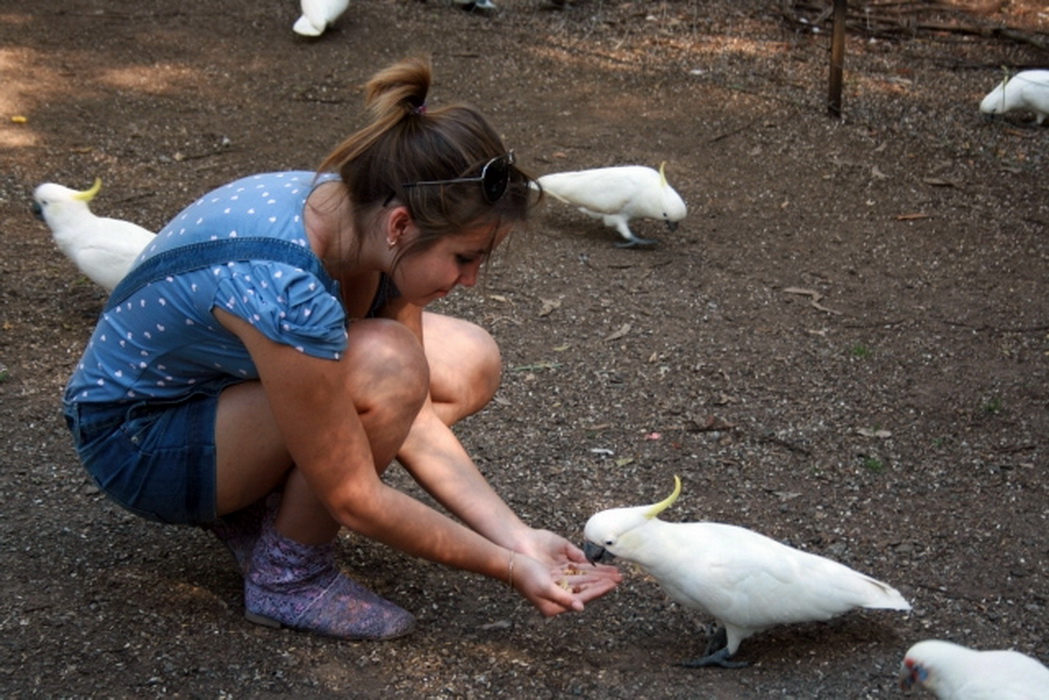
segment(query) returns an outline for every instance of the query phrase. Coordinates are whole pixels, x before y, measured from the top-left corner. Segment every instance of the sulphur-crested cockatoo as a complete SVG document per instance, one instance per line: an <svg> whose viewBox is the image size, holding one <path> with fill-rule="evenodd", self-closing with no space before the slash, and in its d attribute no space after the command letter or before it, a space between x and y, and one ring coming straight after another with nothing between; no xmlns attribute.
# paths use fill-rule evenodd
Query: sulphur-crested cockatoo
<svg viewBox="0 0 1049 700"><path fill-rule="evenodd" d="M1019 109L1029 110L1035 114L1037 124L1041 125L1049 114L1049 70L1027 70L1006 78L981 100L980 110L983 114L992 116Z"/></svg>
<svg viewBox="0 0 1049 700"><path fill-rule="evenodd" d="M803 552L741 527L710 522L668 523L656 517L676 500L681 490L681 480L675 475L675 490L665 501L649 506L617 508L598 512L586 522L584 552L591 563L606 562L615 557L637 564L655 579L678 604L710 614L720 624L709 641L704 656L682 665L739 667L747 664L728 661L746 637L777 624L825 620L856 607L910 610L908 602L890 586L823 557Z"/></svg>
<svg viewBox="0 0 1049 700"><path fill-rule="evenodd" d="M85 191L78 191L53 183L40 184L34 191L31 207L34 214L46 222L59 249L91 280L111 291L125 275L137 257L155 237L154 233L136 224L123 220L95 216L89 208L89 203L101 189L101 180L96 179L93 187Z"/></svg>
<svg viewBox="0 0 1049 700"><path fill-rule="evenodd" d="M583 212L595 218L602 219L606 226L615 228L625 240L619 246L651 245L657 241L636 237L629 227L629 221L635 218L662 219L672 231L686 215L688 210L681 197L667 182L664 162L658 171L646 166L620 166L547 174L536 179L543 191L561 201L577 207Z"/></svg>
<svg viewBox="0 0 1049 700"><path fill-rule="evenodd" d="M942 700L1046 700L1049 696L1049 669L1038 661L1019 652L1008 650L978 651L950 642L939 640L925 640L913 645L907 652L902 662L899 677L901 689L908 692L914 688L923 688Z"/></svg>
<svg viewBox="0 0 1049 700"><path fill-rule="evenodd" d="M350 0L301 0L301 16L293 26L293 31L302 36L315 37L322 35L327 28L334 24L337 19L345 12Z"/></svg>

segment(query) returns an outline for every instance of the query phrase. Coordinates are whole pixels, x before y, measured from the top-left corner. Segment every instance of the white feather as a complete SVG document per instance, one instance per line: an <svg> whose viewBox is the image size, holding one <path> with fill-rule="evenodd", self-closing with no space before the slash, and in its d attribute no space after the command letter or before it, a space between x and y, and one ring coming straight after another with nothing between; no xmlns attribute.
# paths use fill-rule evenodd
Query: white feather
<svg viewBox="0 0 1049 700"><path fill-rule="evenodd" d="M293 31L302 36L316 37L321 35L329 27L345 12L350 0L301 0L301 8L302 14L293 26Z"/></svg>
<svg viewBox="0 0 1049 700"><path fill-rule="evenodd" d="M95 216L89 208L90 195L53 183L43 183L34 190L35 209L47 224L58 247L77 267L86 276L109 291L123 278L145 246L154 239L155 234L136 224L122 220Z"/></svg>
<svg viewBox="0 0 1049 700"><path fill-rule="evenodd" d="M752 634L778 624L825 620L854 608L911 609L907 601L891 586L823 557L797 550L757 533L738 526L710 522L668 523L652 515L652 506L606 510L593 515L585 525L584 538L620 558L637 564L655 579L675 601L687 607L708 613L726 628L728 656L734 654L741 642Z"/></svg>
<svg viewBox="0 0 1049 700"><path fill-rule="evenodd" d="M547 174L536 179L543 190L558 200L577 207L584 213L602 220L607 226L615 228L628 243L643 242L629 229L629 221L636 218L658 219L673 225L684 219L688 210L681 197L666 181L661 172L646 166L631 165Z"/></svg>
<svg viewBox="0 0 1049 700"><path fill-rule="evenodd" d="M923 688L942 700L1049 700L1049 669L1038 661L1019 652L1007 650L978 651L953 643L940 640L925 640L913 645L907 652L900 668L900 686L906 691L914 687Z"/></svg>
<svg viewBox="0 0 1049 700"><path fill-rule="evenodd" d="M984 97L980 105L980 111L985 114L996 115L1019 109L1025 109L1033 111L1040 126L1049 114L1049 70L1027 70L1005 79L993 90Z"/></svg>

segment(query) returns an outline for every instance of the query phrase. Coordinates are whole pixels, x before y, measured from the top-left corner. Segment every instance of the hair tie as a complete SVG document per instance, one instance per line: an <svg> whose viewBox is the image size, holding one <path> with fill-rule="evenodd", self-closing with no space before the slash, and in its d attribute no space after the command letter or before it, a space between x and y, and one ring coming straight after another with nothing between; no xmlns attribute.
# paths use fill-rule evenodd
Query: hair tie
<svg viewBox="0 0 1049 700"><path fill-rule="evenodd" d="M418 115L422 115L426 114L427 110L427 106L425 102L424 102L413 109L411 113Z"/></svg>

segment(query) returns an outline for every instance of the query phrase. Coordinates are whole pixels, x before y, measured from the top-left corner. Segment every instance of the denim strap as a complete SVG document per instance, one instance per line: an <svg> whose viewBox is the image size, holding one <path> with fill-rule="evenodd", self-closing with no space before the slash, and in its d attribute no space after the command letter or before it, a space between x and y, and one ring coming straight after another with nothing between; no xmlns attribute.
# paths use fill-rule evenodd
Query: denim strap
<svg viewBox="0 0 1049 700"><path fill-rule="evenodd" d="M341 301L338 285L328 274L320 261L309 248L293 242L270 237L248 237L211 240L170 249L143 260L124 277L111 294L103 311L110 311L142 287L169 276L229 262L251 260L263 260L293 265L316 276L331 294Z"/></svg>

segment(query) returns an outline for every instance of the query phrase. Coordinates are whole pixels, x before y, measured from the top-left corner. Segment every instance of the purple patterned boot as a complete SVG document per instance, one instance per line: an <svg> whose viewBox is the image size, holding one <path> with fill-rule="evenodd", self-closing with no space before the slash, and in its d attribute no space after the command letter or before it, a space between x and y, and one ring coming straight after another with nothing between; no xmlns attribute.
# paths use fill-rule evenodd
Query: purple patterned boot
<svg viewBox="0 0 1049 700"><path fill-rule="evenodd" d="M210 532L225 545L234 556L242 574L246 576L251 564L251 558L262 529L263 522L268 514L275 513L280 501L280 492L276 491L242 509L221 517L212 522L204 524L203 528Z"/></svg>
<svg viewBox="0 0 1049 700"><path fill-rule="evenodd" d="M302 544L280 535L275 528L273 517L268 517L265 522L245 579L245 615L250 622L273 627L286 627L349 640L387 640L407 634L414 628L415 620L411 614L360 585L340 572L334 558L334 542L314 546Z"/></svg>

